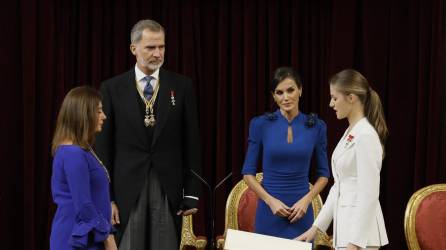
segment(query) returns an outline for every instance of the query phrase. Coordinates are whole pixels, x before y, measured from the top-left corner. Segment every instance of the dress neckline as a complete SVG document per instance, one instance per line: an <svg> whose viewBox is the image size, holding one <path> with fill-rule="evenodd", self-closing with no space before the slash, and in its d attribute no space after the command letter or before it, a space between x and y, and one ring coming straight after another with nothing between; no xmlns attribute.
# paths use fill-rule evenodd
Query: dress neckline
<svg viewBox="0 0 446 250"><path fill-rule="evenodd" d="M301 111L299 110L297 115L290 121L288 121L288 119L284 116L280 110L281 109L277 109L276 112L276 114L288 124L292 124L296 121L299 120L302 115L303 115Z"/></svg>

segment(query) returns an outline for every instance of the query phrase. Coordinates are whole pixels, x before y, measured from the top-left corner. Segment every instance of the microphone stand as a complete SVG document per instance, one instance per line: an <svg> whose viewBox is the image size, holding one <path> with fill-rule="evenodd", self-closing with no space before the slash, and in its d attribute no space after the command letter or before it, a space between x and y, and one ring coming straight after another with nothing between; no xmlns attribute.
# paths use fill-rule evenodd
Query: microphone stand
<svg viewBox="0 0 446 250"><path fill-rule="evenodd" d="M215 206L216 200L215 198L216 194L216 190L232 176L232 172L231 172L224 178L213 188L212 188L208 182L207 182L199 175L191 169L192 174L196 177L208 188L209 194L210 205L208 209L209 218L208 221L208 227L210 228L210 232L208 233L208 237L210 242L210 246L209 244L211 250L216 249L215 242Z"/></svg>

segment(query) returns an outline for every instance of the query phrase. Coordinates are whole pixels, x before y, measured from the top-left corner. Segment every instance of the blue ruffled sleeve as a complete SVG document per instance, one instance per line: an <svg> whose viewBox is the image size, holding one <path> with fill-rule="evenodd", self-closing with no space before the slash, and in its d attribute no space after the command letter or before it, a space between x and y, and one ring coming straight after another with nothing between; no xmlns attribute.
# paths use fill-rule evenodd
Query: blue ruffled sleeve
<svg viewBox="0 0 446 250"><path fill-rule="evenodd" d="M85 153L80 150L67 158L69 160L64 161L64 168L74 207L75 213L75 221L69 243L74 247L83 248L87 247L90 233L94 242L103 242L113 230L110 220L105 218L103 214L96 208L92 201L90 191L90 173Z"/></svg>
<svg viewBox="0 0 446 250"><path fill-rule="evenodd" d="M325 123L325 122L320 119L317 119L317 125L319 130L318 134L318 138L316 144L315 150L315 154L317 162L317 166L316 173L317 177L325 177L329 178L330 176L327 155L327 127Z"/></svg>
<svg viewBox="0 0 446 250"><path fill-rule="evenodd" d="M249 130L248 143L248 147L245 158L241 174L246 175L255 175L256 173L258 160L261 154L262 150L262 142L261 125L262 119L259 117L254 117L250 123Z"/></svg>

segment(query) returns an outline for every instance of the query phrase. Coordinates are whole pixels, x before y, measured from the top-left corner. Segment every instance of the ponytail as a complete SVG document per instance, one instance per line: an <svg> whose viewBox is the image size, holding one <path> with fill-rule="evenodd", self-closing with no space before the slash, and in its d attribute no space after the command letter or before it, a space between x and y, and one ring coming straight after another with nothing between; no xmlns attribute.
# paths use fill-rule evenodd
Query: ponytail
<svg viewBox="0 0 446 250"><path fill-rule="evenodd" d="M378 135L383 148L386 141L388 135L388 131L387 126L385 120L383 108L379 97L376 91L371 88L366 78L362 74L357 71L353 69L346 69L337 73L331 77L330 82L331 85L335 85L338 90L345 94L355 94L359 98L361 102L364 106L364 114L368 120L375 129Z"/></svg>
<svg viewBox="0 0 446 250"><path fill-rule="evenodd" d="M365 115L368 120L374 127L380 139L382 145L384 146L386 140L388 135L388 130L385 119L383 107L379 96L376 91L369 87L367 93L367 97L365 101L364 110Z"/></svg>

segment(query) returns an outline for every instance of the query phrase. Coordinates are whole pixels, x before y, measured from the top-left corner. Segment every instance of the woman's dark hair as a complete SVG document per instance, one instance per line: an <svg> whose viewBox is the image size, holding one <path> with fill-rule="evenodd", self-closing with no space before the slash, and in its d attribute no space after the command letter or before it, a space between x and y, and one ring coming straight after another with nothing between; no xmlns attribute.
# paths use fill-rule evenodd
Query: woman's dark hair
<svg viewBox="0 0 446 250"><path fill-rule="evenodd" d="M57 122L52 144L52 154L54 154L58 146L63 143L64 140L71 140L73 144L78 145L83 148L87 148L93 144L96 131L98 116L98 108L101 101L100 93L94 88L87 86L83 86L74 88L68 92L64 99L57 118Z"/></svg>
<svg viewBox="0 0 446 250"><path fill-rule="evenodd" d="M295 70L290 67L281 67L277 69L276 69L275 73L270 85L270 90L272 93L276 89L278 84L284 80L288 78L293 80L296 84L298 88L302 88L302 83L301 79L299 75Z"/></svg>

